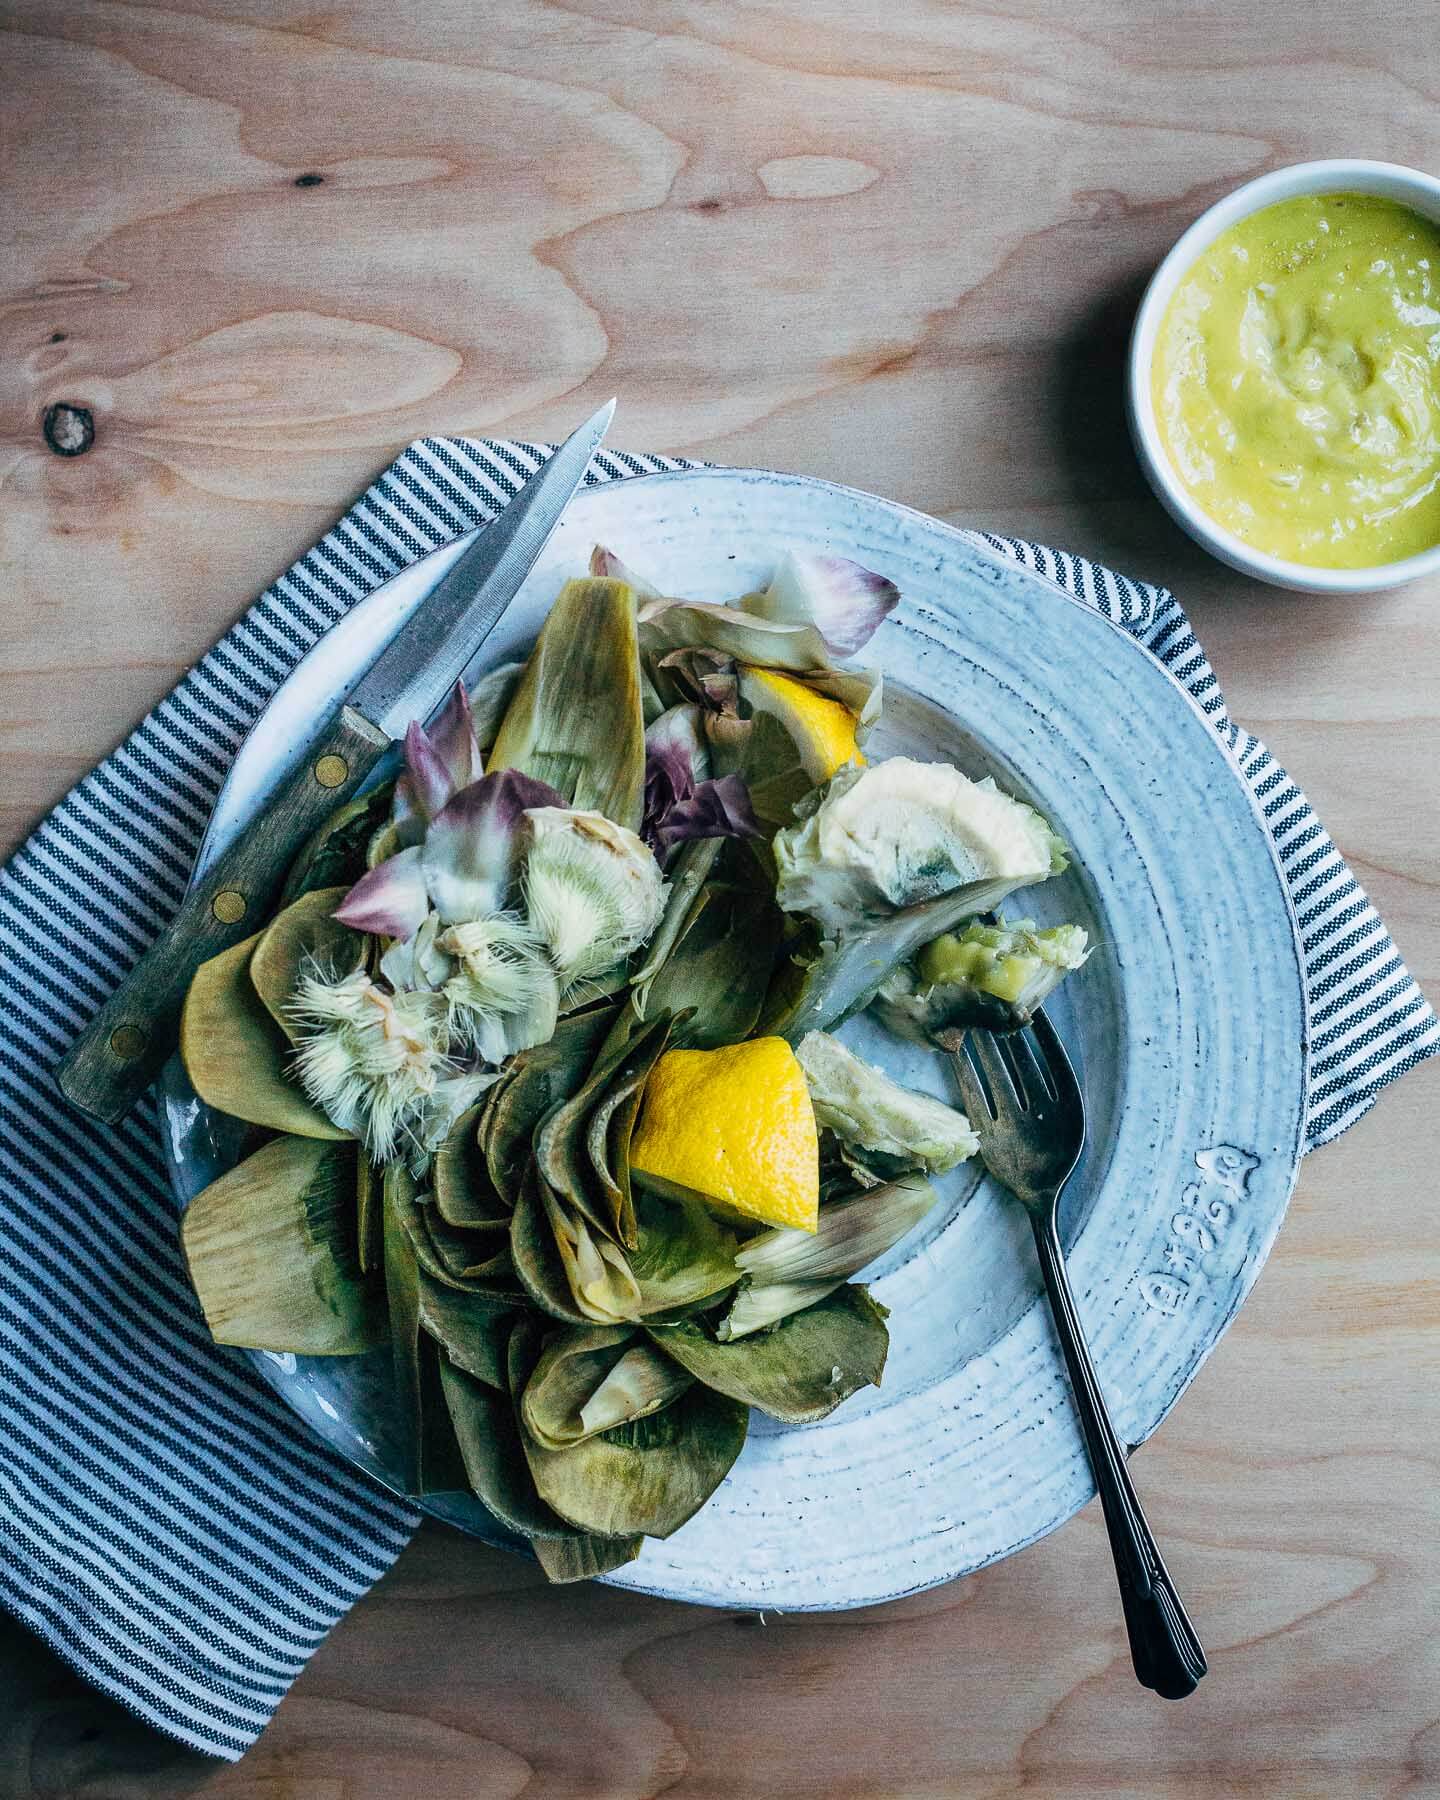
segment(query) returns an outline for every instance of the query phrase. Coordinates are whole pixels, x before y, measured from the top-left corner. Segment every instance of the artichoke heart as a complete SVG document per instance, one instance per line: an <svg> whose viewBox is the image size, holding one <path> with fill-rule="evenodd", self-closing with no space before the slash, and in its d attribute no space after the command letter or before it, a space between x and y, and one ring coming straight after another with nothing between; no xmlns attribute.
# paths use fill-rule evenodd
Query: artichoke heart
<svg viewBox="0 0 1440 1800"><path fill-rule="evenodd" d="M980 1144L963 1113L928 1095L906 1088L864 1061L836 1039L823 1032L810 1032L802 1039L795 1052L803 1070L818 1123L858 1150L876 1153L889 1166L940 1173L976 1154Z"/></svg>
<svg viewBox="0 0 1440 1800"><path fill-rule="evenodd" d="M976 1028L1001 1033L1022 1028L1067 975L1084 964L1091 952L1087 932L1076 924L1040 929L1031 919L1012 923L972 921L956 933L945 933L924 947L915 958L892 971L878 991L872 1008L895 1033L926 1044L940 1040L942 1035Z"/></svg>
<svg viewBox="0 0 1440 1800"><path fill-rule="evenodd" d="M777 897L784 910L808 914L827 930L842 931L960 888L983 889L988 897L970 908L982 911L1012 889L1047 878L1066 867L1064 847L1037 811L1000 791L991 778L975 782L950 765L896 757L864 768L846 767L837 774L802 820L776 835L774 846L778 870Z"/></svg>

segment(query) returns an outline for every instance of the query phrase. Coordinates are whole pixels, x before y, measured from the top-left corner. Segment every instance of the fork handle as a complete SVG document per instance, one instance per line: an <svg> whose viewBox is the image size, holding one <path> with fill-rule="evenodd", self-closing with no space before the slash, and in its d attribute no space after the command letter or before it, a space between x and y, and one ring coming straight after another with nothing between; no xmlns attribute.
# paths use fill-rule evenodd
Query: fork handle
<svg viewBox="0 0 1440 1800"><path fill-rule="evenodd" d="M1071 1384L1114 1558L1135 1673L1142 1684L1164 1698L1181 1699L1193 1692L1208 1669L1205 1655L1160 1554L1128 1474L1124 1452L1111 1423L1075 1306L1052 1209L1043 1217L1032 1215L1032 1225L1040 1266Z"/></svg>

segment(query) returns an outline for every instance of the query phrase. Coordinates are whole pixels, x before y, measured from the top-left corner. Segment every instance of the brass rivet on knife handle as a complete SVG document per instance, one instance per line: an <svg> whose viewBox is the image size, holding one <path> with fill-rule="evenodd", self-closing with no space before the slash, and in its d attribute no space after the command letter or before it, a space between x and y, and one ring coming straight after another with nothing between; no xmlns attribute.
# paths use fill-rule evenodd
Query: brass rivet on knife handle
<svg viewBox="0 0 1440 1800"><path fill-rule="evenodd" d="M113 1031L110 1038L110 1047L117 1058L124 1062L132 1061L143 1053L149 1039L143 1029L132 1025L121 1025Z"/></svg>
<svg viewBox="0 0 1440 1800"><path fill-rule="evenodd" d="M74 1105L111 1123L122 1119L154 1079L177 1042L180 1012L196 967L261 928L295 854L342 800L362 782L388 746L389 737L348 704L337 711L315 748L235 842L191 890L172 921L74 1043L56 1070L59 1088Z"/></svg>

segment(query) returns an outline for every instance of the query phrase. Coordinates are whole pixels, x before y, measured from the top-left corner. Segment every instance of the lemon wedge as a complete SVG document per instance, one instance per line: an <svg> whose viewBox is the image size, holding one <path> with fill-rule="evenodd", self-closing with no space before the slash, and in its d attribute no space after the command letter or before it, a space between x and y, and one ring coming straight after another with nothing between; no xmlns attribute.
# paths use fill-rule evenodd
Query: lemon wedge
<svg viewBox="0 0 1440 1800"><path fill-rule="evenodd" d="M815 785L827 780L848 761L864 765L865 759L856 741L856 716L841 702L820 693L802 681L770 669L742 665L739 676L740 694L756 712L769 712L792 736L805 774Z"/></svg>
<svg viewBox="0 0 1440 1800"><path fill-rule="evenodd" d="M790 1045L780 1037L762 1037L732 1046L706 1050L670 1050L660 1058L648 1079L629 1154L633 1177L659 1191L698 1196L719 1209L745 1219L813 1232L817 1226L819 1191L818 1129L803 1070Z"/></svg>

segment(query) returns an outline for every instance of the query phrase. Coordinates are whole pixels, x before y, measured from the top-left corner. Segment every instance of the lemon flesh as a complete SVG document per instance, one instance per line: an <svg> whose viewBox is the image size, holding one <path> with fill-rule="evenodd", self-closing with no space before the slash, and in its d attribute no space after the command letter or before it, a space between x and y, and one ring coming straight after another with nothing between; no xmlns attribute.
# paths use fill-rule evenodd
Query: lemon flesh
<svg viewBox="0 0 1440 1800"><path fill-rule="evenodd" d="M743 1219L813 1231L817 1226L819 1191L818 1130L803 1071L790 1045L782 1038L766 1037L712 1050L671 1050L660 1058L648 1080L630 1151L632 1175L662 1191L679 1189Z"/></svg>
<svg viewBox="0 0 1440 1800"><path fill-rule="evenodd" d="M815 784L825 781L848 762L865 763L856 739L856 716L841 702L816 691L802 681L773 670L745 666L740 673L740 692L754 710L771 713L791 735L806 775Z"/></svg>

